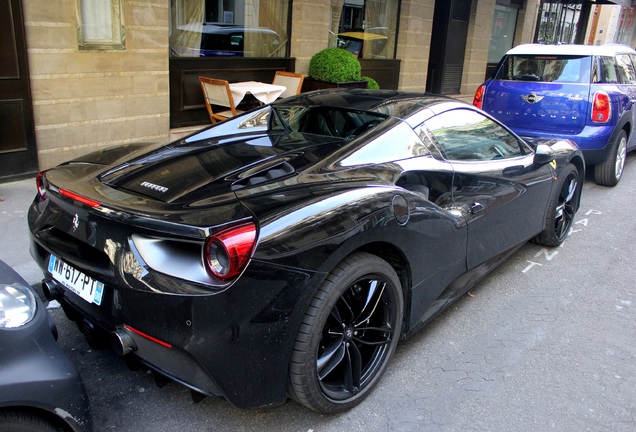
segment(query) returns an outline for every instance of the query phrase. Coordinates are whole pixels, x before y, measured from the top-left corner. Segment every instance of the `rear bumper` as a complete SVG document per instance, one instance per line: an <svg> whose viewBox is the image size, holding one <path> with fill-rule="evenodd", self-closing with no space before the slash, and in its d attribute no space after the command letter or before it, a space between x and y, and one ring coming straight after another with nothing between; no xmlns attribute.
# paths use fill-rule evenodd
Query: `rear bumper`
<svg viewBox="0 0 636 432"><path fill-rule="evenodd" d="M567 139L573 141L581 150L584 156L586 164L593 165L605 160L609 151L611 141L616 128L613 124L612 126L585 126L583 130L578 134L567 134L555 133L519 128L513 129L520 137Z"/></svg>
<svg viewBox="0 0 636 432"><path fill-rule="evenodd" d="M133 351L126 354L154 371L199 393L223 398L239 408L250 409L282 404L286 401L288 365L297 329L305 307L300 305L309 301L306 297L318 278L303 270L278 267L272 264L253 260L246 271L233 286L222 292L207 295L173 294L134 290L124 286L114 287L110 284L105 287L102 305L91 304L52 280L47 271L48 253L34 240L31 253L44 271L47 283L56 285L57 298L69 318L77 323L93 347L107 347L120 335L132 341Z"/></svg>

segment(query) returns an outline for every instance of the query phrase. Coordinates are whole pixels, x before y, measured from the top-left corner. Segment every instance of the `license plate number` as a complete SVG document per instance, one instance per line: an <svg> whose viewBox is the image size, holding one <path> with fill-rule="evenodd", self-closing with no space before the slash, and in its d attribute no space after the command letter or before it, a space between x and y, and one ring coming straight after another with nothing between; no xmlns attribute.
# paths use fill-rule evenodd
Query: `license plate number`
<svg viewBox="0 0 636 432"><path fill-rule="evenodd" d="M89 303L93 303L100 305L102 299L104 284L92 278L70 265L61 260L54 255L51 255L48 268L54 279Z"/></svg>

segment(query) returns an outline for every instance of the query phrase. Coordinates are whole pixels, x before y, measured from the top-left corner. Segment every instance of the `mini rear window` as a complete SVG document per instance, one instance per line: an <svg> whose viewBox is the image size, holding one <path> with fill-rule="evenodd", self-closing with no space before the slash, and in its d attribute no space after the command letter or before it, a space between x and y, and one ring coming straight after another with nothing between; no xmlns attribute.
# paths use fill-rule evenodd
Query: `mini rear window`
<svg viewBox="0 0 636 432"><path fill-rule="evenodd" d="M505 57L496 74L495 79L504 80L533 81L571 83L589 83L592 60L590 56L558 56L536 55L529 56L519 55L510 55Z"/></svg>

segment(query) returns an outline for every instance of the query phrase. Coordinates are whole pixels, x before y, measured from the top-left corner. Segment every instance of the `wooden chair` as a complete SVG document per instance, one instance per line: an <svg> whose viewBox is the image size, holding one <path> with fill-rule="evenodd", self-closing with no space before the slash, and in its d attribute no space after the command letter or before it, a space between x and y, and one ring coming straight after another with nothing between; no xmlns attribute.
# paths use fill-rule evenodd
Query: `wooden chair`
<svg viewBox="0 0 636 432"><path fill-rule="evenodd" d="M273 84L285 86L286 90L282 93L280 97L283 98L299 94L301 90L304 78L304 75L290 72L282 71L276 71L273 81Z"/></svg>
<svg viewBox="0 0 636 432"><path fill-rule="evenodd" d="M200 76L199 79L203 93L207 110L211 119L212 123L217 123L217 121L222 121L242 113L242 111L236 109L228 81L204 77ZM215 112L213 110L213 106L218 107L218 106L230 108L226 110Z"/></svg>

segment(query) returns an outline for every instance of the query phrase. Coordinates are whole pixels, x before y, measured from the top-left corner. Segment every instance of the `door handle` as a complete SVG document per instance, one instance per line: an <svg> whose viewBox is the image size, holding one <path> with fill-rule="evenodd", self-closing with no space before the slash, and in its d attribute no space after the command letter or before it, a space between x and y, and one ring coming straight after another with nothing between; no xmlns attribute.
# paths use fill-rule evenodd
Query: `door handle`
<svg viewBox="0 0 636 432"><path fill-rule="evenodd" d="M478 202L475 202L470 205L470 213L474 215L484 210L486 208L482 204Z"/></svg>

